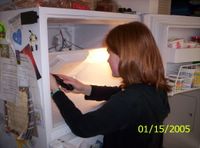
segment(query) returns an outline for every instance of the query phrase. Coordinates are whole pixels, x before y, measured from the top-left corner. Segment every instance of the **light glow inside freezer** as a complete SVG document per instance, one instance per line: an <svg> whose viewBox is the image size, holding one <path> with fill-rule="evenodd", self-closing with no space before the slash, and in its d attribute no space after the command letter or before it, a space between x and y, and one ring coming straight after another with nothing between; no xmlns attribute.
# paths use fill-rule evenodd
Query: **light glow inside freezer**
<svg viewBox="0 0 200 148"><path fill-rule="evenodd" d="M87 58L86 57L86 62L95 63L99 63L106 62L108 58L108 56L109 56L106 48L100 48L93 50L89 50L89 54Z"/></svg>
<svg viewBox="0 0 200 148"><path fill-rule="evenodd" d="M107 61L108 57L109 56L107 51L106 48L99 48L97 49L90 49L76 50L64 52L59 53L59 52L50 54L50 69L53 73L59 73L73 77L84 83L88 84L114 86L119 86L121 81L121 79L112 77L112 73L108 63ZM92 101L88 100L87 101L84 99L84 95L80 94L68 93L66 95L70 98L77 108L79 108L82 113L85 113L89 111L97 109L103 102ZM52 100L52 106L53 126L56 127L65 124L56 106ZM57 63L51 65L51 63L56 63L51 61L56 61Z"/></svg>

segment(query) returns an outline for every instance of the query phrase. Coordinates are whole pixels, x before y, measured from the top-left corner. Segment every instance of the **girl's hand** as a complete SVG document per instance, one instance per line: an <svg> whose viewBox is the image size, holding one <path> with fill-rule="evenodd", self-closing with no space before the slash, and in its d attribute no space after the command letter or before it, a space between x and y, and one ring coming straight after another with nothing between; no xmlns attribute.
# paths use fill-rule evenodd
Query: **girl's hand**
<svg viewBox="0 0 200 148"><path fill-rule="evenodd" d="M64 91L67 92L81 93L86 95L90 95L91 93L91 86L89 85L84 84L76 79L73 78L65 75L60 74L56 74L65 81L63 82L66 83L71 84L74 88L74 90L72 91L67 90L63 88Z"/></svg>

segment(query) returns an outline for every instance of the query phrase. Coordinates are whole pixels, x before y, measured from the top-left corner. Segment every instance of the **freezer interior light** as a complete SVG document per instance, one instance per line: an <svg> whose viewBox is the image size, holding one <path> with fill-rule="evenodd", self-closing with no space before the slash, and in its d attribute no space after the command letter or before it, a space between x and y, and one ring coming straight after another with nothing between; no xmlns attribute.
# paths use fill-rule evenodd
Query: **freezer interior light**
<svg viewBox="0 0 200 148"><path fill-rule="evenodd" d="M99 49L89 50L89 54L87 58L86 59L87 62L92 63L99 63L106 62L108 58L108 56L109 56L106 48L97 48Z"/></svg>

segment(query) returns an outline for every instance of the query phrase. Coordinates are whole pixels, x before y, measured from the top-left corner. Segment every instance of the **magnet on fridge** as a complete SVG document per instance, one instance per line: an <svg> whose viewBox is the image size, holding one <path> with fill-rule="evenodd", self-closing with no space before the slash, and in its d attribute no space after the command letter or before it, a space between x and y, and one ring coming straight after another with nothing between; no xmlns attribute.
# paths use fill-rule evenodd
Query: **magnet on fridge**
<svg viewBox="0 0 200 148"><path fill-rule="evenodd" d="M31 47L32 52L34 49L35 48L35 50L38 50L38 47L36 43L37 42L37 38L36 34L35 34L30 30L29 29L30 34L29 39ZM36 47L34 47L34 46L35 46Z"/></svg>
<svg viewBox="0 0 200 148"><path fill-rule="evenodd" d="M21 20L21 25L24 25L37 23L37 21L39 17L40 16L38 16L36 11L26 11L28 12L24 12L20 14Z"/></svg>
<svg viewBox="0 0 200 148"><path fill-rule="evenodd" d="M4 24L0 22L0 40L3 39L5 39L6 35L6 30Z"/></svg>
<svg viewBox="0 0 200 148"><path fill-rule="evenodd" d="M27 44L21 52L22 53L26 55L30 58L32 64L36 74L37 79L38 81L41 77L40 73L39 72L38 68L33 55L31 49L31 47L28 43L28 46Z"/></svg>
<svg viewBox="0 0 200 148"><path fill-rule="evenodd" d="M20 57L20 51L19 50L15 50L16 57L17 63L18 64L22 63L21 62Z"/></svg>
<svg viewBox="0 0 200 148"><path fill-rule="evenodd" d="M0 44L0 57L6 58L10 58L9 48L10 50L10 48L8 44Z"/></svg>
<svg viewBox="0 0 200 148"><path fill-rule="evenodd" d="M14 42L15 42L20 45L22 44L22 34L21 29L18 29L17 31L13 33L12 37Z"/></svg>

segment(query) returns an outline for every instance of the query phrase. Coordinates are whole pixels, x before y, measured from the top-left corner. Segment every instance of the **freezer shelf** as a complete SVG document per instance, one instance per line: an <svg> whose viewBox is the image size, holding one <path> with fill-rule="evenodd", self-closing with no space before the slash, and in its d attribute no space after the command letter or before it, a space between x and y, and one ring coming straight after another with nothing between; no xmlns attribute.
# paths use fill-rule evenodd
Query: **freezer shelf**
<svg viewBox="0 0 200 148"><path fill-rule="evenodd" d="M179 63L187 62L196 61L200 61L200 48L184 48L180 49L168 48L167 50L171 51L169 53L169 57L168 62Z"/></svg>

